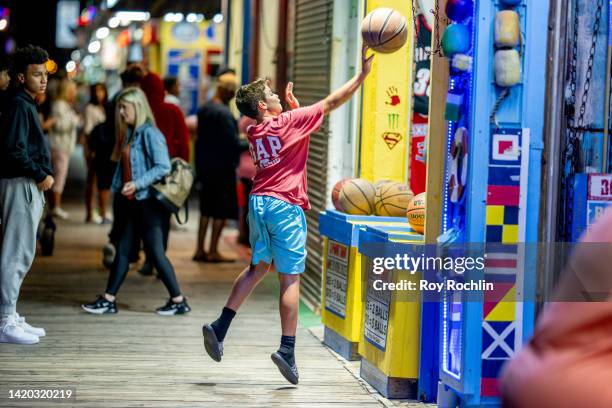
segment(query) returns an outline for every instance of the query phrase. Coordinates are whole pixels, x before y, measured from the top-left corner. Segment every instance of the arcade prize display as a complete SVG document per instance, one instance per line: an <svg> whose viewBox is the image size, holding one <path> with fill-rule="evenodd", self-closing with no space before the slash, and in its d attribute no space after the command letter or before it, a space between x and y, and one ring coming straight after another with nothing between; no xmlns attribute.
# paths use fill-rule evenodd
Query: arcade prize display
<svg viewBox="0 0 612 408"><path fill-rule="evenodd" d="M410 228L403 231L391 230L375 225L366 225L359 228L358 251L361 257L362 315L362 327L358 345L358 354L361 359L360 376L387 398L407 398L434 401L437 390L438 370L438 345L439 309L435 303L423 303L419 296L406 300L399 293L379 290L373 287L373 282L377 279L372 269L372 259L379 250L391 255L397 250L397 244L409 243L422 248L427 238L425 213L430 196L435 190L422 191L425 185L425 173L429 174L430 166L437 168L444 159L433 153L429 153L429 160L425 161L424 137L413 144L412 151L418 146L417 152L427 166L426 171L410 167L410 173L406 162L396 168L386 157L401 154L407 157L405 147L407 131L404 127L414 118L417 103L429 103L429 72L428 67L430 46L419 49L416 33L420 26L416 11L433 9L430 1L416 0L412 2L402 2L410 28L414 30L411 37L417 42L416 53L425 54L413 59L403 72L397 72L397 66L382 59L378 59L377 71L370 76L364 85L361 159L360 164L362 177L377 180L389 178L405 180L407 175L411 187L416 189L405 214ZM396 91L405 89L413 89L413 105L405 117L402 98L392 98ZM385 279L391 282L399 282L407 278L406 271L394 270L384 270ZM380 6L380 2L367 2L367 13ZM440 217L439 211L434 211L432 218L434 225ZM426 133L429 128L425 122L420 124ZM411 166L414 162L414 153L411 157Z"/></svg>
<svg viewBox="0 0 612 408"><path fill-rule="evenodd" d="M409 84L412 75L407 75L411 63L411 26L407 24L411 9L401 0L369 1L361 29L364 40L376 54L371 72L364 86L363 128L360 146L359 178L347 178L338 181L332 191L332 201L335 208L321 213L319 220L319 229L324 241L322 308L322 321L325 326L324 343L348 360L359 360L358 347L363 325L363 308L361 278L361 257L357 250L360 229L366 225L376 225L393 230L410 230L405 213L412 194L405 183L406 179L408 139L408 118L411 94ZM387 163L383 167L375 163ZM388 19L391 24L383 25ZM384 25L386 32L380 32Z"/></svg>
<svg viewBox="0 0 612 408"><path fill-rule="evenodd" d="M374 228L377 239L386 242L401 237L401 241L423 243L424 199L421 195L414 196L408 183L410 125L412 116L413 63L413 43L412 5L404 0L368 0L362 27L362 37L377 54L370 74L363 85L360 147L357 164L359 178L339 180L332 192L332 199L335 209L323 212L318 220L325 247L323 271L322 320L325 326L325 344L348 359L362 359L361 376L388 397L417 397L416 383L418 378L421 310L418 302L396 306L390 303L391 312L386 323L368 314L365 309L367 294L367 274L363 276L363 256L358 251L364 228ZM373 331L371 325L376 323L388 324L389 338L383 333L387 346L382 349L370 339L386 329L377 324ZM390 27L392 33L376 34L379 27ZM437 388L433 384L427 393L430 401ZM395 37L405 35L401 43L394 41ZM437 337L428 339L428 343L437 344ZM437 366L428 368L437 375ZM410 352L405 345L410 342ZM437 319L432 320L437 326Z"/></svg>
<svg viewBox="0 0 612 408"><path fill-rule="evenodd" d="M444 207L448 216L443 218L439 244L486 243L485 273L478 277L494 283L494 290L480 293L479 298L467 300L465 293L446 290L441 308L440 382L437 401L439 407L466 407L499 406L498 378L502 365L519 350L533 330L536 274L536 258L526 256L526 243L537 243L540 182L545 86L545 68L548 2L519 0L447 0L444 9L449 20L442 39L442 50L449 62L449 84L445 115L447 121L449 145Z"/></svg>

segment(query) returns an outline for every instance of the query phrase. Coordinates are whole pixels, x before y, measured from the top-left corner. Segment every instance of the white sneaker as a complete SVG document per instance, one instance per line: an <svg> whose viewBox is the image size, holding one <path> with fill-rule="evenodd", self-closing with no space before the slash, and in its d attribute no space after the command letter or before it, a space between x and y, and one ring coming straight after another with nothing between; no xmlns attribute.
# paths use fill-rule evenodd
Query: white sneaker
<svg viewBox="0 0 612 408"><path fill-rule="evenodd" d="M0 343L7 343L28 345L31 344L35 344L39 342L39 337L33 334L26 332L22 327L17 324L16 320L13 319L12 321L5 322L0 325Z"/></svg>
<svg viewBox="0 0 612 408"><path fill-rule="evenodd" d="M54 216L64 220L69 218L69 213L62 209L62 208L57 207L53 209L52 214Z"/></svg>
<svg viewBox="0 0 612 408"><path fill-rule="evenodd" d="M89 222L89 223L94 224L99 224L101 223L103 219L99 214L95 213L93 215L92 213L91 219Z"/></svg>
<svg viewBox="0 0 612 408"><path fill-rule="evenodd" d="M32 326L25 321L25 318L16 313L15 317L17 325L21 327L26 333L29 333L34 335L38 337L42 337L46 336L46 333L44 329L35 327Z"/></svg>

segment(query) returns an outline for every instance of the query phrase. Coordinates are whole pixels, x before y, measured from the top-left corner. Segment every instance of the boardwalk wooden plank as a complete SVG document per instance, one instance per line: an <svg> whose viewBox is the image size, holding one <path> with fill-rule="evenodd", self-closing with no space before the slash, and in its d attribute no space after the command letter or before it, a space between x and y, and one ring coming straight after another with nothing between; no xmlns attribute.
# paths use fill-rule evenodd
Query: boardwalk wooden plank
<svg viewBox="0 0 612 408"><path fill-rule="evenodd" d="M284 380L270 359L270 354L277 349L280 336L280 322L278 314L278 285L275 275L270 275L255 292L237 316L226 339L223 363L215 363L204 355L201 333L201 325L216 318L235 278L245 263L221 265L198 264L191 261L195 231L193 223L187 231L172 232L169 252L183 290L194 310L189 316L163 317L155 315L154 308L166 302L167 294L160 281L152 277L143 277L131 270L118 296L119 314L112 316L92 316L81 311L79 305L103 291L108 275L100 263L101 248L106 239L107 228L79 223L80 213L73 208L73 220L59 222L55 255L49 258L38 257L23 286L18 310L32 324L44 327L48 334L37 346L0 345L0 398L10 389L76 386L77 400L66 404L52 402L9 403L1 398L0 406L151 407L237 406L244 407L373 407L381 405L333 355L304 327L298 329L296 356L300 372L300 386L292 386ZM230 249L224 242L222 249L229 253Z"/></svg>

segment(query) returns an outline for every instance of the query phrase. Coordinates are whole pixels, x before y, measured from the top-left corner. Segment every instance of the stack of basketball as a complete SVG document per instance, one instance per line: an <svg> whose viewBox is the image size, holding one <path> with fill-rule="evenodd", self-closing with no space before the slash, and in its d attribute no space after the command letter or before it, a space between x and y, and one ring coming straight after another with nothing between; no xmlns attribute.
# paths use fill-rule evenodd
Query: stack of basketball
<svg viewBox="0 0 612 408"><path fill-rule="evenodd" d="M423 233L425 216L425 196L424 192L415 197L407 185L389 180L380 180L374 183L361 178L351 179L346 178L337 182L332 191L332 201L335 208L339 211L354 215L373 215L391 217L407 217L412 228L419 233Z"/></svg>

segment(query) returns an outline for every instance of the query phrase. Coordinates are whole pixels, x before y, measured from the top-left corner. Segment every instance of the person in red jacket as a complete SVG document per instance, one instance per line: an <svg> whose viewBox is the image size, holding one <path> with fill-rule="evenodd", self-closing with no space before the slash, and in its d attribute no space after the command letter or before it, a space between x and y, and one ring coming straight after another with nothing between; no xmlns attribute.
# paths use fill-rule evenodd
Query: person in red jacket
<svg viewBox="0 0 612 408"><path fill-rule="evenodd" d="M144 77L141 83L141 88L146 95L154 115L157 126L164 135L168 146L169 153L171 158L179 157L186 161L189 161L190 152L189 137L189 132L186 125L184 115L180 108L176 105L164 102L165 94L164 83L160 76L152 72L148 72Z"/></svg>
<svg viewBox="0 0 612 408"><path fill-rule="evenodd" d="M160 76L152 72L148 72L142 79L140 86L147 98L155 119L156 125L165 137L169 154L171 159L177 157L189 162L190 156L190 140L189 131L186 125L184 114L178 106L165 102L165 90L163 81ZM147 259L139 272L144 275L151 275L153 272L153 266L149 261L150 258L147 254ZM170 214L168 214L168 220L163 224L164 242L164 249L167 249L170 224Z"/></svg>

